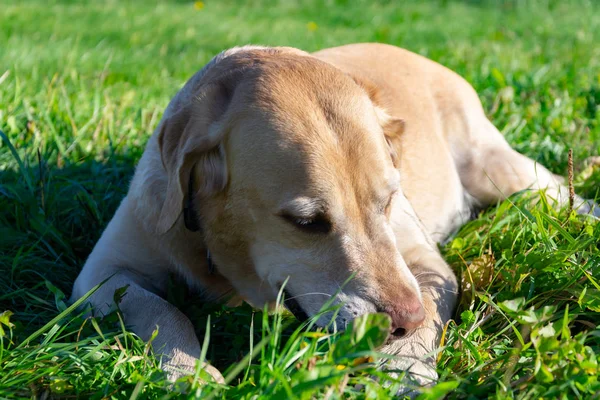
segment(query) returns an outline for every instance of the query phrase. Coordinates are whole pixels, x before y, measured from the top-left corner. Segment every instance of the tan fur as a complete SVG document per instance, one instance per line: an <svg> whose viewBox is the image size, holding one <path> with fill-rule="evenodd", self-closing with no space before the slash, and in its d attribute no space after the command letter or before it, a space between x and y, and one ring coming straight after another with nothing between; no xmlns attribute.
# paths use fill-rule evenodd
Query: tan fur
<svg viewBox="0 0 600 400"><path fill-rule="evenodd" d="M160 296L165 292L169 270L183 275L190 284L202 288L217 298L232 292L256 306L272 303L285 280L289 279L286 288L309 316L317 313L325 301L339 291L340 312L335 322L342 328L357 315L378 311L389 312L396 328L411 331L407 336L391 341L383 351L409 357L393 364L420 376L422 383L435 378L434 353L444 324L450 319L457 295L456 279L435 246L467 219L474 207L486 206L524 188L544 188L564 202L564 189L545 168L512 150L485 116L475 91L464 80L446 68L405 50L381 44L358 44L323 50L313 55L291 48L242 47L221 53L193 77L171 101L138 166L129 191L74 284L73 300L80 297L102 280L116 273L90 300L98 313L110 310L114 289L131 285L120 306L129 325L145 339L157 325L161 329L153 346L166 357L165 367L190 369L201 351L190 321ZM331 232L307 234L286 219L320 214L331 222ZM201 232L186 230L181 211L190 202L198 213ZM218 274L209 274L206 251L210 249ZM195 193L187 193L190 176ZM351 276L355 276L345 287L340 286ZM328 323L327 315L318 322Z"/></svg>

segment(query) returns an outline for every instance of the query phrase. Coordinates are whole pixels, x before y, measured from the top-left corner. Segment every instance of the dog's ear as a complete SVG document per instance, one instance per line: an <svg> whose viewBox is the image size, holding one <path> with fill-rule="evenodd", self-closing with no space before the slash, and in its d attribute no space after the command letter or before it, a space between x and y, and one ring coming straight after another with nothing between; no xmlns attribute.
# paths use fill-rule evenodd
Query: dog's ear
<svg viewBox="0 0 600 400"><path fill-rule="evenodd" d="M405 120L400 118L389 116L386 111L375 104L375 110L379 121L382 127L386 141L388 145L393 164L396 168L400 167L398 154L401 144L401 137L405 129Z"/></svg>
<svg viewBox="0 0 600 400"><path fill-rule="evenodd" d="M370 99L374 106L376 114L384 133L386 141L389 147L392 160L397 169L399 166L399 158L397 154L398 150L400 147L400 139L405 129L405 123L404 119L392 116L389 115L385 109L385 102L376 84L367 78L350 75L356 84L362 88Z"/></svg>
<svg viewBox="0 0 600 400"><path fill-rule="evenodd" d="M226 188L228 174L222 140L227 128L225 115L233 92L231 86L221 82L204 85L200 88L198 93L190 103L171 116L163 120L158 139L162 162L168 177L168 183L165 195L165 200L161 210L157 226L157 234L163 234L171 229L181 214L186 199L196 194L203 197L210 196ZM187 193L192 186L197 193ZM194 185L190 184L190 179L194 179Z"/></svg>

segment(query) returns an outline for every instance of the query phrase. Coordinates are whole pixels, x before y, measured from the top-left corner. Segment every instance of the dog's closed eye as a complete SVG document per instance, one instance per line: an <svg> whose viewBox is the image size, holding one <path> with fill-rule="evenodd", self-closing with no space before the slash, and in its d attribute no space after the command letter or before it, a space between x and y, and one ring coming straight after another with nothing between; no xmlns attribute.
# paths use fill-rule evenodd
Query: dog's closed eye
<svg viewBox="0 0 600 400"><path fill-rule="evenodd" d="M291 215L291 214L284 213L279 215L287 222L293 225L300 230L309 233L322 234L326 234L330 232L332 228L332 224L331 223L324 214L317 214L311 217L300 217Z"/></svg>

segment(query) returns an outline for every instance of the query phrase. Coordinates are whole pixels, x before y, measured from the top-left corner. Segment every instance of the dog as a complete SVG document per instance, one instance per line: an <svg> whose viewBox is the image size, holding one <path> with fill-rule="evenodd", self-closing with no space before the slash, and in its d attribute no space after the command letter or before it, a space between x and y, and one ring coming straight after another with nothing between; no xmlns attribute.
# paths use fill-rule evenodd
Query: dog
<svg viewBox="0 0 600 400"><path fill-rule="evenodd" d="M128 326L146 341L157 326L160 330L152 345L162 356L171 380L194 368L201 349L190 320L164 298L169 274L174 272L215 299L230 291L257 308L274 302L285 282L286 307L300 320L315 316L331 297L340 307L333 323L341 329L363 313L386 312L392 320L391 338L381 351L405 357L407 361L391 361L393 367L409 371L423 384L436 379L435 354L444 326L451 317L457 300L457 278L437 250L437 244L445 240L476 211L526 189L543 190L560 205L568 201L568 190L544 167L513 150L487 117L473 88L454 72L421 56L393 46L381 44L351 44L310 54L294 48L249 46L233 48L220 53L190 79L169 104L138 165L127 194L90 255L74 285L72 302L101 282L108 279L88 300L99 316L114 310L114 290L128 287L118 306ZM593 204L577 197L581 212L600 214ZM220 383L223 379L214 367L204 367ZM324 315L316 321L320 327L332 322Z"/></svg>

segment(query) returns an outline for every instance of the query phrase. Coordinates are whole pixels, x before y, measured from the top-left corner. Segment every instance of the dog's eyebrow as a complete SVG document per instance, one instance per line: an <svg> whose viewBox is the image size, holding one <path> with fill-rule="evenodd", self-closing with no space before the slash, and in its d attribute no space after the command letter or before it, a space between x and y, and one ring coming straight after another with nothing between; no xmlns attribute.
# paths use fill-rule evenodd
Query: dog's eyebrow
<svg viewBox="0 0 600 400"><path fill-rule="evenodd" d="M294 216L299 217L310 218L320 214L325 214L325 208L323 202L319 199L312 198L306 197L298 197L293 200L286 203L280 208L279 214L285 214Z"/></svg>

